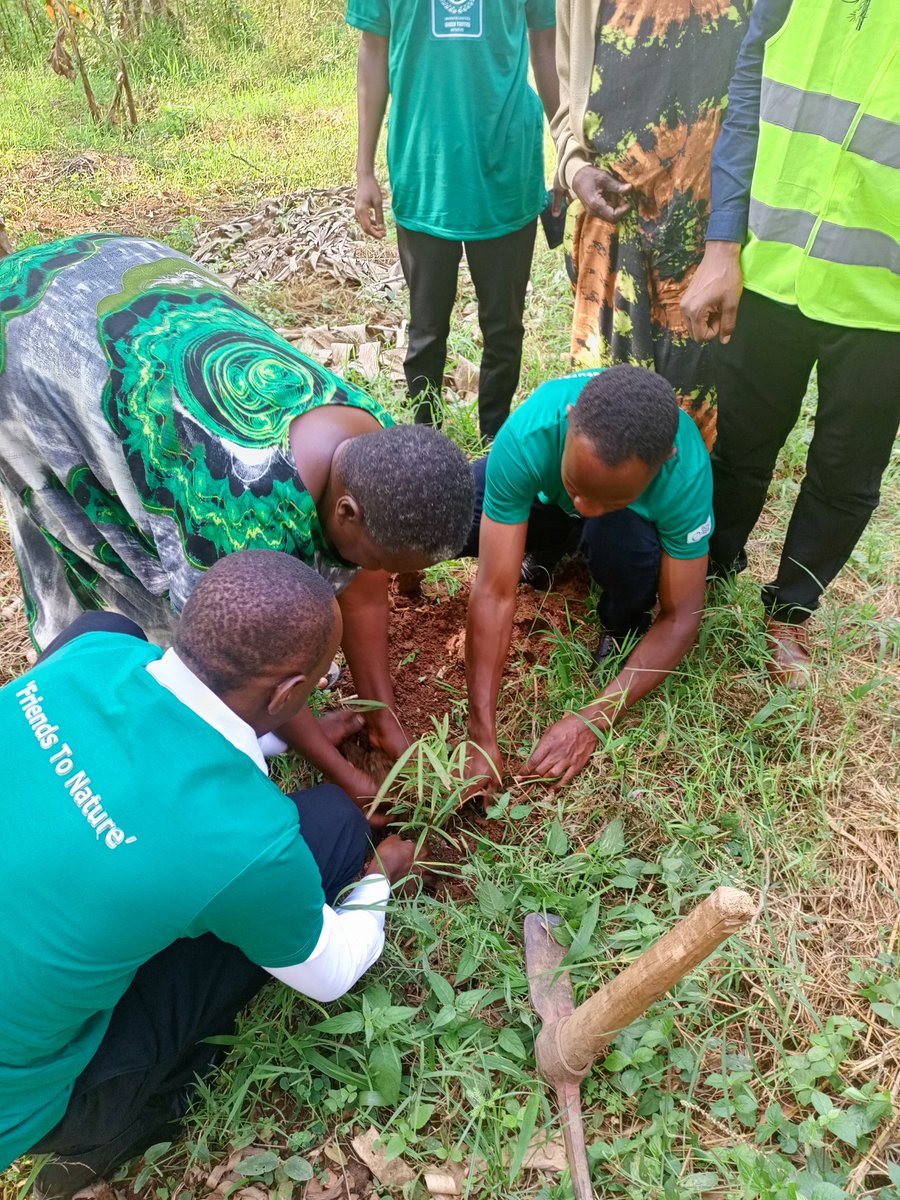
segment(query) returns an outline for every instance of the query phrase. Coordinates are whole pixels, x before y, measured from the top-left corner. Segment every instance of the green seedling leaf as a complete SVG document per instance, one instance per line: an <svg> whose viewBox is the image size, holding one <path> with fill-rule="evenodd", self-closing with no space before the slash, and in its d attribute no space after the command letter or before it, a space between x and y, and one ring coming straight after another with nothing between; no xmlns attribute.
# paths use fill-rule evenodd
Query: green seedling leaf
<svg viewBox="0 0 900 1200"><path fill-rule="evenodd" d="M563 857L569 852L569 839L558 818L554 818L548 829L546 843L547 851L555 857Z"/></svg>
<svg viewBox="0 0 900 1200"><path fill-rule="evenodd" d="M375 1089L381 1094L383 1105L394 1106L399 1100L402 1075L402 1067L399 1051L395 1045L389 1043L374 1046L369 1058L369 1067Z"/></svg>
<svg viewBox="0 0 900 1200"><path fill-rule="evenodd" d="M442 976L434 971L429 970L425 972L428 985L432 993L442 1006L449 1006L454 1004L455 996L455 991L451 984Z"/></svg>
<svg viewBox="0 0 900 1200"><path fill-rule="evenodd" d="M819 1091L815 1090L811 1093L810 1102L818 1114L823 1116L831 1112L834 1107L833 1101L825 1094Z"/></svg>
<svg viewBox="0 0 900 1200"><path fill-rule="evenodd" d="M578 929L567 952L560 965L564 968L581 960L585 954L596 927L599 915L600 900L596 899L588 908L582 918Z"/></svg>
<svg viewBox="0 0 900 1200"><path fill-rule="evenodd" d="M436 1106L430 1103L418 1102L412 1112L409 1118L409 1124L411 1129L418 1131L428 1123L432 1116Z"/></svg>
<svg viewBox="0 0 900 1200"><path fill-rule="evenodd" d="M625 847L624 824L622 818L615 818L606 825L596 842L599 852L605 856L612 857L621 854Z"/></svg>
<svg viewBox="0 0 900 1200"><path fill-rule="evenodd" d="M521 1037L514 1031L508 1028L501 1031L498 1040L498 1044L501 1049L515 1058L524 1059L527 1057L527 1052Z"/></svg>
<svg viewBox="0 0 900 1200"><path fill-rule="evenodd" d="M508 1169L508 1183L514 1183L520 1173L533 1136L540 1103L540 1094L534 1090L530 1095L523 1112L520 1130Z"/></svg>
<svg viewBox="0 0 900 1200"><path fill-rule="evenodd" d="M172 1141L165 1141L153 1145L148 1148L144 1155L145 1163L149 1165L158 1162L172 1148Z"/></svg>
<svg viewBox="0 0 900 1200"><path fill-rule="evenodd" d="M372 1024L380 1031L402 1023L410 1023L420 1010L415 1007L391 1005L377 1010L372 1015Z"/></svg>
<svg viewBox="0 0 900 1200"><path fill-rule="evenodd" d="M858 1123L853 1114L849 1112L842 1112L828 1121L828 1129L836 1138L855 1149L857 1147L861 1131Z"/></svg>
<svg viewBox="0 0 900 1200"><path fill-rule="evenodd" d="M876 1002L871 1004L871 1008L876 1014L893 1026L900 1028L900 1005L896 1004Z"/></svg>
<svg viewBox="0 0 900 1200"><path fill-rule="evenodd" d="M684 1190L694 1193L701 1193L709 1191L719 1185L719 1176L714 1172L697 1172L686 1175L678 1181Z"/></svg>
<svg viewBox="0 0 900 1200"><path fill-rule="evenodd" d="M356 1088L364 1088L366 1084L365 1077L342 1066L333 1060L310 1048L304 1048L304 1057L309 1065L315 1068L330 1078L350 1085Z"/></svg>
<svg viewBox="0 0 900 1200"><path fill-rule="evenodd" d="M272 1173L282 1164L278 1155L271 1151L266 1151L249 1156L241 1161L234 1169L236 1173L242 1176L256 1178Z"/></svg>
<svg viewBox="0 0 900 1200"><path fill-rule="evenodd" d="M360 1012L344 1012L318 1023L311 1027L311 1031L339 1034L348 1034L361 1032L364 1027L364 1018Z"/></svg>
<svg viewBox="0 0 900 1200"><path fill-rule="evenodd" d="M508 908L508 898L495 883L489 880L483 880L478 885L475 892L476 899L483 914L491 920L496 920L505 914Z"/></svg>
<svg viewBox="0 0 900 1200"><path fill-rule="evenodd" d="M618 1072L630 1065L631 1061L630 1057L621 1051L615 1048L606 1058L603 1063L603 1069L613 1072Z"/></svg>
<svg viewBox="0 0 900 1200"><path fill-rule="evenodd" d="M298 1183L307 1182L313 1178L313 1169L310 1163L305 1159L296 1155L292 1155L282 1164L281 1168L288 1179Z"/></svg>

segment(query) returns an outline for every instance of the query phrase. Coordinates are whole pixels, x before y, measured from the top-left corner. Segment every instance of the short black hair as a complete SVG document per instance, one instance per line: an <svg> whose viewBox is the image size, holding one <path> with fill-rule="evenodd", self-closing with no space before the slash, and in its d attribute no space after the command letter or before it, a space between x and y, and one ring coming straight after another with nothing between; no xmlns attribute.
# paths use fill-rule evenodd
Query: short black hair
<svg viewBox="0 0 900 1200"><path fill-rule="evenodd" d="M335 628L332 588L313 569L285 553L268 550L242 550L222 557L204 574L185 604L174 640L174 650L210 689L220 695L242 686L256 676L284 666L285 672L310 673L324 657Z"/></svg>
<svg viewBox="0 0 900 1200"><path fill-rule="evenodd" d="M587 382L569 416L569 430L590 441L599 459L608 467L617 467L629 459L637 458L653 469L658 469L671 453L679 424L679 406L672 386L661 376L647 369L623 364L601 371Z"/></svg>
<svg viewBox="0 0 900 1200"><path fill-rule="evenodd" d="M391 553L413 552L434 563L457 556L470 532L474 509L474 486L471 468L462 451L445 435L425 425L398 425L354 437L342 445L336 466L342 485L362 506L365 527L373 543Z"/></svg>

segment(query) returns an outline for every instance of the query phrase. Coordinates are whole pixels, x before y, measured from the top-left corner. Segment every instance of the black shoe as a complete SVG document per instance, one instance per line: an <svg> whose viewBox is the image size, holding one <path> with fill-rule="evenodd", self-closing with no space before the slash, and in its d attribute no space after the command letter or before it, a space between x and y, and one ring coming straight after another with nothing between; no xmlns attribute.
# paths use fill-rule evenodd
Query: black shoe
<svg viewBox="0 0 900 1200"><path fill-rule="evenodd" d="M710 558L708 568L707 579L714 581L725 581L732 580L747 568L748 564L747 552L743 548L732 561L726 564Z"/></svg>
<svg viewBox="0 0 900 1200"><path fill-rule="evenodd" d="M75 1159L67 1159L52 1157L39 1172L34 1182L30 1195L37 1200L69 1200L74 1194L90 1185L98 1176L93 1166Z"/></svg>
<svg viewBox="0 0 900 1200"><path fill-rule="evenodd" d="M603 632L592 654L592 658L595 669L603 669L616 657L621 653L621 644L611 633Z"/></svg>
<svg viewBox="0 0 900 1200"><path fill-rule="evenodd" d="M554 578L553 571L555 565L549 566L539 560L532 554L526 554L522 563L519 582L526 584L539 591L548 591L552 587Z"/></svg>

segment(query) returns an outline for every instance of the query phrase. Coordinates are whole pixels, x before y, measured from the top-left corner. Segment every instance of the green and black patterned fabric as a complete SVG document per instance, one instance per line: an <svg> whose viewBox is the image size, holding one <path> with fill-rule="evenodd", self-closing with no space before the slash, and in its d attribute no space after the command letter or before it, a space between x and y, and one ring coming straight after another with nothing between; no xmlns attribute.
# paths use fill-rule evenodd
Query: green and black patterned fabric
<svg viewBox="0 0 900 1200"><path fill-rule="evenodd" d="M356 569L336 556L324 538L315 505L299 477L288 441L293 418L324 403L361 406L385 426L392 420L374 399L303 355L245 307L216 276L159 242L97 233L29 249L0 261L0 482L35 644L44 646L83 609L112 608L136 620L152 636L165 640L174 614L183 606L199 574L226 553L247 547L283 550L314 566L340 591Z"/></svg>

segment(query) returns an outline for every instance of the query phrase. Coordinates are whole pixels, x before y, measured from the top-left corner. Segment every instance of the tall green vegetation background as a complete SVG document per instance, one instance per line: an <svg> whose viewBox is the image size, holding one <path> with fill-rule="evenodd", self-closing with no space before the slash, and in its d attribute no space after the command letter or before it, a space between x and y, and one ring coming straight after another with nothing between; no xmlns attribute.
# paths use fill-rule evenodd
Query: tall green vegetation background
<svg viewBox="0 0 900 1200"><path fill-rule="evenodd" d="M562 1200L570 1194L567 1178L528 1169L526 1153L536 1132L558 1133L550 1097L536 1077L520 927L528 911L558 912L578 993L622 966L719 882L746 886L760 901L755 924L622 1036L584 1084L591 1160L598 1195L636 1200L896 1200L900 1193L900 980L900 823L898 819L898 476L896 459L886 478L882 506L815 621L818 674L816 692L799 698L770 690L764 675L758 583L771 576L813 428L814 388L803 419L785 447L745 576L712 592L698 645L670 680L624 720L588 770L560 795L517 784L497 799L488 825L455 815L459 799L448 748L461 733L464 694L444 681L446 715L413 753L402 776L401 818L414 836L427 832L432 860L456 862L449 885L396 905L385 958L346 999L325 1009L271 986L246 1015L220 1076L202 1090L183 1140L158 1147L114 1185L156 1200L207 1196L231 1163L217 1194L282 1200L328 1170L348 1178L349 1139L372 1126L412 1177L392 1194L425 1200L424 1171L451 1171L461 1193L493 1200ZM200 230L273 194L351 182L355 145L355 36L343 26L341 0L91 0L48 8L34 0L0 0L0 209L18 246L93 227L157 235L189 253ZM591 600L551 596L520 636L503 694L501 737L511 755L524 757L543 725L590 695ZM535 259L521 394L565 367L571 301L561 257L543 249ZM404 298L393 301L308 280L243 292L277 324L365 321L376 309L401 322ZM400 689L452 665L453 649L427 640L440 615L462 610L471 567L452 563L430 571L414 643L397 669ZM0 665L4 679L24 669L28 647L11 550L0 525ZM446 428L472 454L479 449L474 414L455 406ZM450 355L478 359L477 328L458 318ZM4 1197L26 1184L33 1165L25 1159L1 1178ZM371 385L403 417L404 399L384 376ZM62 29L56 73L45 63ZM125 67L135 118L120 77Z"/></svg>

